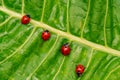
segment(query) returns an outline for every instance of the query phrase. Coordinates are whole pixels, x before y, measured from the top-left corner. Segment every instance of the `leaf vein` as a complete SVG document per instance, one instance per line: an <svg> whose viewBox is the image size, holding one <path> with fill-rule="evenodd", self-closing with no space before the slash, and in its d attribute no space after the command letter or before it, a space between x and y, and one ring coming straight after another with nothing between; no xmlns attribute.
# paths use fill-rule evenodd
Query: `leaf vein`
<svg viewBox="0 0 120 80"><path fill-rule="evenodd" d="M109 72L105 79L106 80L107 80L110 75L115 71L120 68L120 64L119 66L115 68L111 71Z"/></svg>
<svg viewBox="0 0 120 80"><path fill-rule="evenodd" d="M69 0L67 2L67 32L70 33L69 28L69 12L68 14L69 10Z"/></svg>
<svg viewBox="0 0 120 80"><path fill-rule="evenodd" d="M30 74L26 79L26 80L30 80L30 79L32 76L39 68L48 57L54 48L58 41L59 37L58 35L56 39L56 40L52 47L49 51L48 53L45 57L35 69L31 74L30 72Z"/></svg>
<svg viewBox="0 0 120 80"><path fill-rule="evenodd" d="M3 8L5 5L4 4L4 0L2 0L2 4Z"/></svg>
<svg viewBox="0 0 120 80"><path fill-rule="evenodd" d="M46 3L45 5L46 1L47 0L44 0L42 12L41 19L40 21L42 22L43 20L45 9Z"/></svg>
<svg viewBox="0 0 120 80"><path fill-rule="evenodd" d="M60 71L63 64L65 60L65 57L64 57L60 66L58 69L58 70L52 80L55 80L56 77Z"/></svg>
<svg viewBox="0 0 120 80"><path fill-rule="evenodd" d="M10 17L8 17L5 21L0 24L0 26L1 26L8 22L12 17L11 15Z"/></svg>
<svg viewBox="0 0 120 80"><path fill-rule="evenodd" d="M80 38L71 34L64 32L60 30L54 28L42 22L39 22L35 20L31 19L31 23L35 25L39 25L36 27L38 27L42 28L47 29L55 33L60 35L61 36L65 37L73 41L76 41L77 42L85 45L95 49L98 50L105 52L107 52L109 54L117 56L120 56L120 51L118 50L113 49L108 47L106 47L102 45L94 43L82 38ZM8 14L17 18L21 18L22 16L22 15L16 12L15 12L3 7L0 7L0 10Z"/></svg>
<svg viewBox="0 0 120 80"><path fill-rule="evenodd" d="M88 0L88 8L85 19L81 32L81 38L83 38L84 31L88 17L90 10L90 1L92 0Z"/></svg>
<svg viewBox="0 0 120 80"><path fill-rule="evenodd" d="M87 70L89 66L92 59L92 55L93 55L94 50L93 47L90 53L90 59L89 59L87 64L86 67L85 72ZM78 78L78 80L82 79L80 78L82 77Z"/></svg>
<svg viewBox="0 0 120 80"><path fill-rule="evenodd" d="M19 50L21 50L24 46L30 39L34 33L36 29L36 26L32 31L30 35L29 36L22 45L18 48L10 55L1 61L0 60L0 64L4 63L6 61L16 54Z"/></svg>
<svg viewBox="0 0 120 80"><path fill-rule="evenodd" d="M22 16L24 13L24 0L22 0Z"/></svg>
<svg viewBox="0 0 120 80"><path fill-rule="evenodd" d="M107 42L106 35L106 24L108 12L108 0L106 0L106 9L104 22L104 36L105 46L107 46Z"/></svg>

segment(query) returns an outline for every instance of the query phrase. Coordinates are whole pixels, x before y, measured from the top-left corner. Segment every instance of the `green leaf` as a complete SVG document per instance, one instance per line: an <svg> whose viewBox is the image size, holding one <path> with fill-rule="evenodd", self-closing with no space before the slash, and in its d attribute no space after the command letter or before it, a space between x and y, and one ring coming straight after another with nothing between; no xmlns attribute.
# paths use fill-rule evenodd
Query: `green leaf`
<svg viewBox="0 0 120 80"><path fill-rule="evenodd" d="M119 80L120 76L120 18L120 0L0 0L0 80ZM70 43L71 51L70 55L66 56L62 55L60 50L61 46L66 43ZM85 72L79 77L76 75L75 70L77 64L81 64L85 66ZM51 32L51 38L47 41L42 41L41 36L42 32L47 29ZM27 25L21 24L21 17L25 14L29 14L31 17L31 22Z"/></svg>

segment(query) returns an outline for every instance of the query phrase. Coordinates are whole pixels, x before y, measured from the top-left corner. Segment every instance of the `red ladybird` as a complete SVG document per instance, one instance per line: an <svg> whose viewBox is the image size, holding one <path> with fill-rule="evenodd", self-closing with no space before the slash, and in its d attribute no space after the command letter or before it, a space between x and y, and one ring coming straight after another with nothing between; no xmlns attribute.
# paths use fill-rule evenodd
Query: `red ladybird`
<svg viewBox="0 0 120 80"><path fill-rule="evenodd" d="M61 51L64 56L65 56L69 55L71 50L69 44L68 43L64 44L61 48Z"/></svg>
<svg viewBox="0 0 120 80"><path fill-rule="evenodd" d="M21 20L21 23L24 24L28 24L30 21L30 16L28 15L24 15Z"/></svg>
<svg viewBox="0 0 120 80"><path fill-rule="evenodd" d="M83 65L79 64L76 66L76 73L79 77L84 71L85 67Z"/></svg>
<svg viewBox="0 0 120 80"><path fill-rule="evenodd" d="M42 34L42 39L45 41L49 39L50 37L51 36L49 31L47 30L45 30Z"/></svg>

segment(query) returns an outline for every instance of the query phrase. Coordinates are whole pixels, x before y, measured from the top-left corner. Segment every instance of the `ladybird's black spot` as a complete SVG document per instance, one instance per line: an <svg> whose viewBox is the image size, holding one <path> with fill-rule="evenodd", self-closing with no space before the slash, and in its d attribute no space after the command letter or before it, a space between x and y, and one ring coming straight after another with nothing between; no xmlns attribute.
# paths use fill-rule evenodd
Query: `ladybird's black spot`
<svg viewBox="0 0 120 80"><path fill-rule="evenodd" d="M26 16L30 18L30 15L26 15Z"/></svg>

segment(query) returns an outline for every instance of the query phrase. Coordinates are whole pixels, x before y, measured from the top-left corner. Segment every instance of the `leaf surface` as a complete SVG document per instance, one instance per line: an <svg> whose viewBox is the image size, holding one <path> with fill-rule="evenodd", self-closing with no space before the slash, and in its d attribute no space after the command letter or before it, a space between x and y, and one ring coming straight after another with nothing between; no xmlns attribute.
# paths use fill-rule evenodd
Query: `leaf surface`
<svg viewBox="0 0 120 80"><path fill-rule="evenodd" d="M120 23L120 1L118 0L0 0L0 80L119 80L120 70ZM60 51L61 46L66 43L70 43L71 51L70 56L63 56ZM79 77L76 75L75 70L77 64L81 64L85 66L85 72ZM41 38L41 33L46 29L51 32L51 38L47 41L43 41ZM21 24L21 17L25 14L29 14L31 17L31 22L27 25Z"/></svg>

